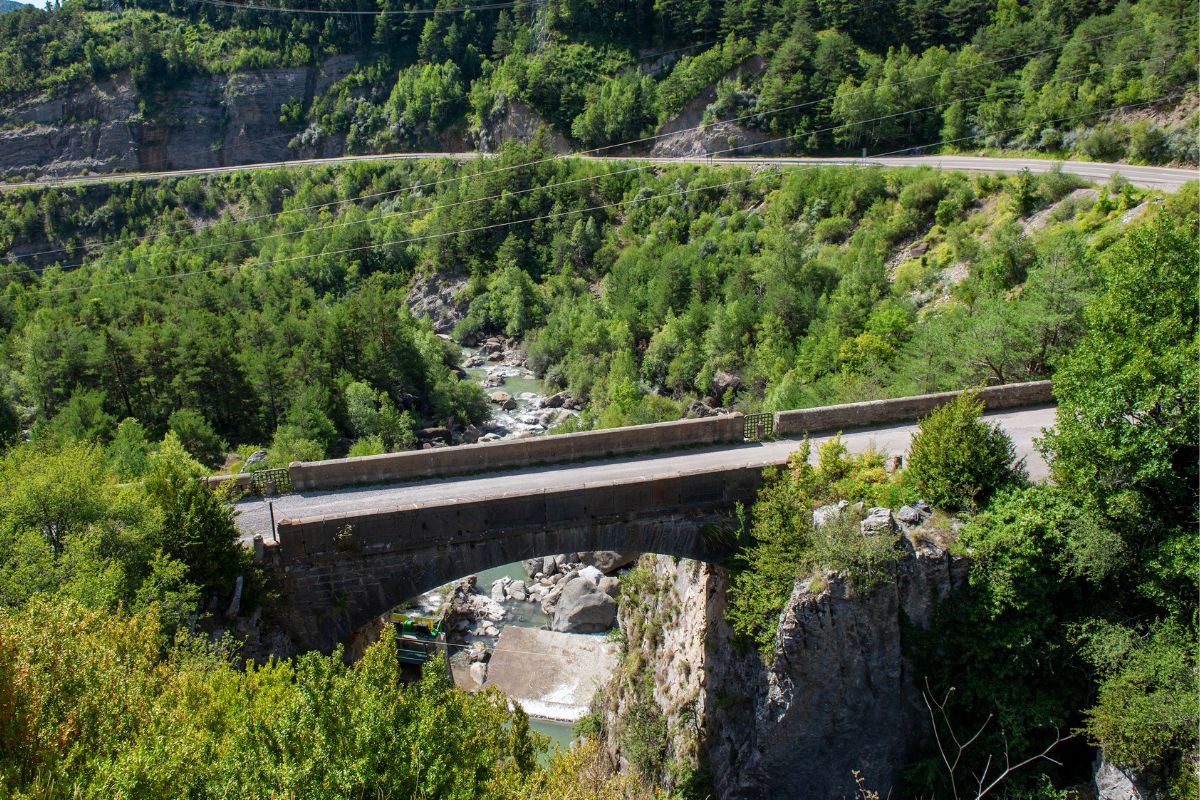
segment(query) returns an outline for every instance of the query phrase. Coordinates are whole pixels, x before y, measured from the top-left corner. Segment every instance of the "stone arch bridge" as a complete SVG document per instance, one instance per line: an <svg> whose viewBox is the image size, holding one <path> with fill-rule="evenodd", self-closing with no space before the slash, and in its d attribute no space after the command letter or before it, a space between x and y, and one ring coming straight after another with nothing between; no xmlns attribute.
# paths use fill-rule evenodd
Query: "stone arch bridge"
<svg viewBox="0 0 1200 800"><path fill-rule="evenodd" d="M260 498L240 501L239 525L285 596L285 623L299 647L329 651L363 625L411 597L465 575L532 557L565 552L608 550L649 552L708 561L724 555L713 526L738 503L751 503L762 480L762 467L785 463L804 436L845 430L844 441L852 451L874 448L895 456L906 452L917 418L958 393L939 394L780 413L752 425L740 414L621 429L359 458L290 465L288 479L297 492L276 498L270 507ZM1035 479L1046 473L1032 440L1055 420L1048 381L988 388L979 392L993 420L1006 429ZM745 441L772 427L775 437L768 441Z"/></svg>
<svg viewBox="0 0 1200 800"><path fill-rule="evenodd" d="M763 475L761 466L648 476L637 481L603 481L573 488L531 491L464 501L454 500L280 522L277 546L263 546L264 563L282 583L291 600L286 620L292 636L309 647L327 651L362 626L404 601L468 574L541 555L584 551L617 550L658 553L699 560L712 560L724 554L715 528L722 522L718 514L740 502L751 502Z"/></svg>

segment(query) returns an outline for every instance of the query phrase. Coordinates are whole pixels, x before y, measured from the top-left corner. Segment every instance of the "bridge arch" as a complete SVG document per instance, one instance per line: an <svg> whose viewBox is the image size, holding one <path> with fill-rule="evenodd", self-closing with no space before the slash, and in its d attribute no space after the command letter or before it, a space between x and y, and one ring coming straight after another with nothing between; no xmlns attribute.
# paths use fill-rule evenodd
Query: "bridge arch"
<svg viewBox="0 0 1200 800"><path fill-rule="evenodd" d="M469 502L416 505L362 514L281 521L278 545L266 546L262 560L289 597L285 621L298 647L328 652L368 622L410 598L461 577L501 565L548 554L604 550L656 553L703 561L713 561L726 554L709 529L735 502L751 502L761 479L761 467L741 467L651 478L627 483L610 482L564 490L532 492Z"/></svg>

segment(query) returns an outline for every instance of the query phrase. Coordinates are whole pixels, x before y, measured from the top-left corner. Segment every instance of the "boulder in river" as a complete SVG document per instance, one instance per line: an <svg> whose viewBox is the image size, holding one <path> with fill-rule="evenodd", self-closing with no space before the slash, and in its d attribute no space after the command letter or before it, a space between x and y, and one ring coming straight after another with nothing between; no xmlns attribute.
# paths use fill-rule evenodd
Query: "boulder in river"
<svg viewBox="0 0 1200 800"><path fill-rule="evenodd" d="M551 627L553 631L579 633L601 632L611 628L616 621L617 605L613 598L597 586L593 581L578 576L565 584L555 608Z"/></svg>
<svg viewBox="0 0 1200 800"><path fill-rule="evenodd" d="M482 686L486 679L487 671L487 667L486 663L480 662L475 662L470 665L469 672L471 678L478 686Z"/></svg>
<svg viewBox="0 0 1200 800"><path fill-rule="evenodd" d="M549 396L543 399L541 403L541 407L547 409L555 409L563 407L569 401L570 397L568 393L564 391Z"/></svg>
<svg viewBox="0 0 1200 800"><path fill-rule="evenodd" d="M741 379L737 376L729 372L722 370L718 370L713 376L711 383L711 389L714 395L718 398L723 398L726 392L731 389L736 392L741 387Z"/></svg>
<svg viewBox="0 0 1200 800"><path fill-rule="evenodd" d="M563 575L559 581L553 586L541 603L541 606L545 614L554 614L558 602L567 585L577 576L577 570L573 570Z"/></svg>
<svg viewBox="0 0 1200 800"><path fill-rule="evenodd" d="M240 471L242 473L249 471L249 468L266 460L268 454L267 450L260 449L253 452L245 461Z"/></svg>
<svg viewBox="0 0 1200 800"><path fill-rule="evenodd" d="M582 568L579 572L579 577L588 580L597 585L604 576L602 572L594 566L589 565Z"/></svg>
<svg viewBox="0 0 1200 800"><path fill-rule="evenodd" d="M622 567L627 566L637 560L639 553L631 551L592 551L587 558L580 557L582 561L595 567L604 574L609 574Z"/></svg>
<svg viewBox="0 0 1200 800"><path fill-rule="evenodd" d="M448 442L452 440L452 433L448 428L442 427L430 427L421 429L417 432L418 438L423 441L437 441Z"/></svg>

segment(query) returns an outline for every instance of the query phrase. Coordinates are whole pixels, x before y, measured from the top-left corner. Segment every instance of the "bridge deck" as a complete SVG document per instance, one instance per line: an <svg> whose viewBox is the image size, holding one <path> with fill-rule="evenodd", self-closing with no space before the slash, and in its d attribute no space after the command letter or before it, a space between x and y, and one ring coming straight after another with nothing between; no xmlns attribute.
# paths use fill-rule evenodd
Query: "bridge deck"
<svg viewBox="0 0 1200 800"><path fill-rule="evenodd" d="M409 503L479 499L517 492L576 487L595 481L632 481L680 471L742 466L762 466L784 463L801 440L792 438L759 443L691 449L677 452L625 457L391 485L302 492L273 499L276 520L371 511ZM1054 423L1054 407L1038 407L985 414L986 421L998 422L1013 440L1019 457L1024 457L1032 479L1045 478L1047 467L1033 446L1033 440ZM906 453L916 422L846 431L842 439L851 452L861 452L871 447L889 454ZM258 534L271 539L268 503L255 497L238 502L238 524L246 541ZM833 433L812 436L814 446L833 437Z"/></svg>

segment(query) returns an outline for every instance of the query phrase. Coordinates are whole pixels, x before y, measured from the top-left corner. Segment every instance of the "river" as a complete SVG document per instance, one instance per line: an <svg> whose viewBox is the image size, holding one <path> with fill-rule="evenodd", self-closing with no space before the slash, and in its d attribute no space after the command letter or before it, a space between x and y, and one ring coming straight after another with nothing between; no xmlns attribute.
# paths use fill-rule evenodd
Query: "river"
<svg viewBox="0 0 1200 800"><path fill-rule="evenodd" d="M525 366L508 363L493 363L480 366L466 366L476 354L476 350L464 348L464 370L489 392L504 391L517 403L515 408L506 410L498 404L493 404L491 419L482 427L500 438L509 438L519 435L537 435L546 433L547 429L539 413L541 402L546 396L546 386ZM550 617L542 611L539 603L503 600L500 604L505 610L504 620L494 623L499 632L507 626L542 628L550 625ZM530 717L530 728L550 738L552 748L568 746L574 739L572 723ZM477 573L477 586L486 593L494 581L506 576L515 580L528 580L521 562L514 562ZM443 590L437 590L406 604L406 609L428 613L441 609ZM475 634L471 637L491 648L497 638Z"/></svg>

